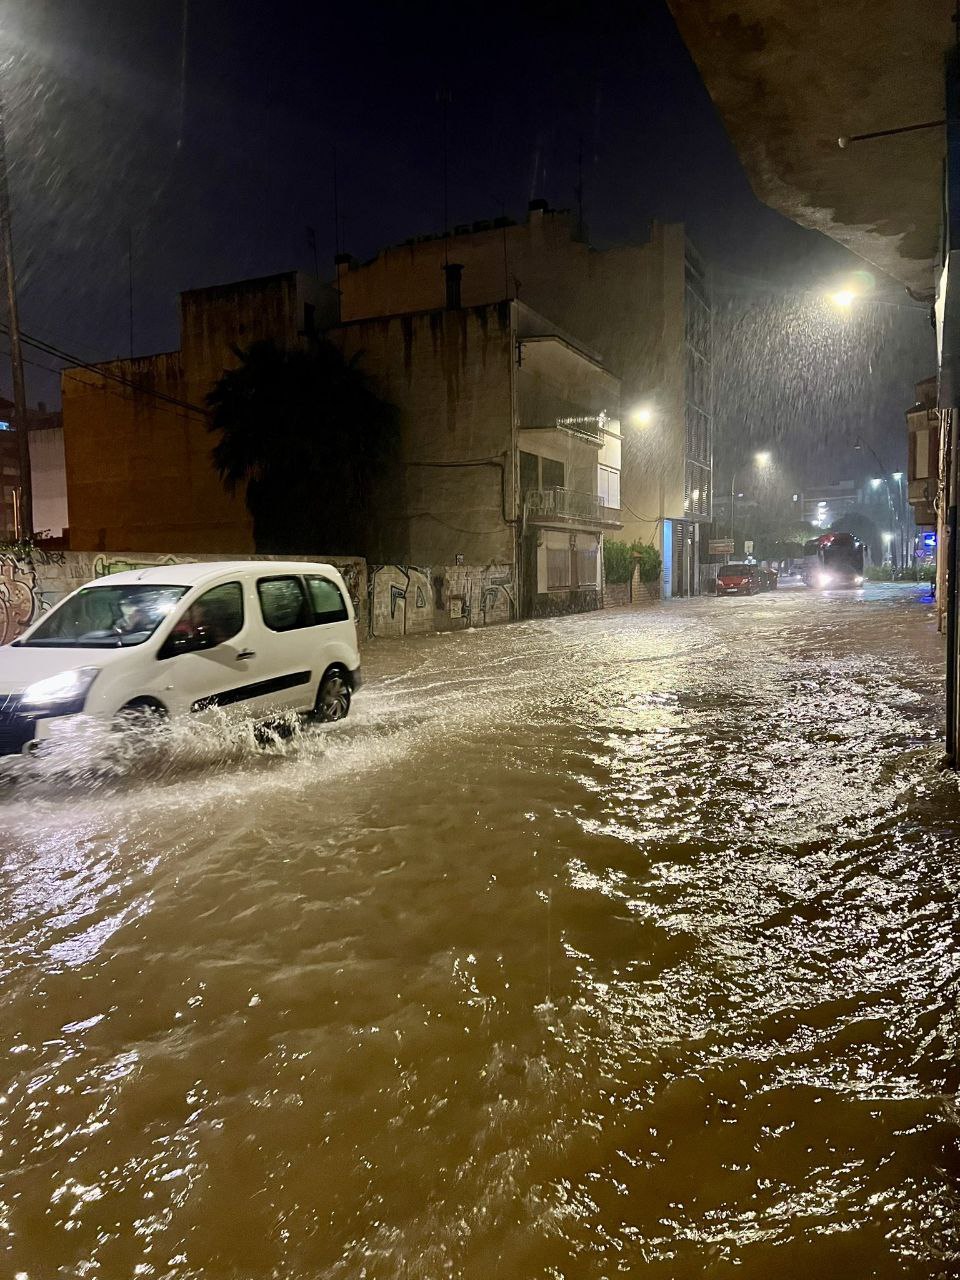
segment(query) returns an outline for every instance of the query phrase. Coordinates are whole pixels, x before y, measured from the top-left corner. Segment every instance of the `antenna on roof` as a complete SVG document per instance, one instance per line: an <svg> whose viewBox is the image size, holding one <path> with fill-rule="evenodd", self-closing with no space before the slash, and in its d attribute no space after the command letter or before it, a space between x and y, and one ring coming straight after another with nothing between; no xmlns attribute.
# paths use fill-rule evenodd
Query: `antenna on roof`
<svg viewBox="0 0 960 1280"><path fill-rule="evenodd" d="M181 40L180 73L180 80L178 134L176 147L178 151L182 148L184 139L186 98L186 84L188 49L188 32L189 0L183 0L182 5Z"/></svg>
<svg viewBox="0 0 960 1280"><path fill-rule="evenodd" d="M449 108L451 96L449 88L442 88L437 91L437 101L440 107L441 115L442 190L442 232L444 240L444 264L447 265L449 260L449 154L448 136Z"/></svg>
<svg viewBox="0 0 960 1280"><path fill-rule="evenodd" d="M129 332L129 355L132 360L134 353L134 246L133 228L131 224L128 228L128 310Z"/></svg>
<svg viewBox="0 0 960 1280"><path fill-rule="evenodd" d="M584 216L584 189L583 166L583 140L581 135L578 141L578 155L577 159L578 169L578 179L574 189L577 200L578 215L576 237L577 241L585 241L587 237Z"/></svg>
<svg viewBox="0 0 960 1280"><path fill-rule="evenodd" d="M336 271L336 298L337 322L341 322L342 298L340 286L341 272L341 255L339 193L338 158L337 148L334 144L332 151L333 206L334 216L335 261Z"/></svg>

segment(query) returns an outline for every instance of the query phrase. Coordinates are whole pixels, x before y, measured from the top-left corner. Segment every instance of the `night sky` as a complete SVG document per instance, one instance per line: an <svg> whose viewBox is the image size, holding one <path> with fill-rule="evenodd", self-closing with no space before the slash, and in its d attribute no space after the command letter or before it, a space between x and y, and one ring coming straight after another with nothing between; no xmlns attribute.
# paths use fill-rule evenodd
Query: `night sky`
<svg viewBox="0 0 960 1280"><path fill-rule="evenodd" d="M0 31L14 62L5 82L14 222L24 330L87 360L130 354L128 246L133 243L135 353L175 348L177 291L296 267L314 269L306 228L316 227L321 273L329 273L334 251L333 151L338 153L342 247L363 259L380 247L442 226L441 91L449 90L449 223L507 214L522 218L529 198L543 196L557 207L572 206L582 139L588 229L595 245L644 240L652 219L680 220L719 274L719 469L734 452L773 444L790 482L827 481L876 469L844 443L861 434L894 469L904 464L903 410L913 399L913 383L936 367L931 333L924 311L886 306L841 319L815 300L819 288L864 265L832 242L787 221L758 202L664 4L584 3L310 5L288 0L2 0ZM30 398L56 400L56 378L30 365ZM884 282L883 297L909 305L895 284Z"/></svg>

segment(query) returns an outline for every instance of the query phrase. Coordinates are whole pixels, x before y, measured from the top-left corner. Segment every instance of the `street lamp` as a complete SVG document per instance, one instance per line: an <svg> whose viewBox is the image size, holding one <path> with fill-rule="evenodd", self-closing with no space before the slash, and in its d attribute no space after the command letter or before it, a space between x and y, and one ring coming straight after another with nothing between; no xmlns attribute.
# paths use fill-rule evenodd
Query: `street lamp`
<svg viewBox="0 0 960 1280"><path fill-rule="evenodd" d="M734 545L734 555L736 554L735 541L735 511L737 468L732 472L730 496L731 505L730 514L730 537ZM765 469L770 466L772 459L770 451L761 451L754 455L753 462L758 468Z"/></svg>
<svg viewBox="0 0 960 1280"><path fill-rule="evenodd" d="M862 439L859 435L853 445L854 450L866 448L883 472L883 476L870 478L871 488L877 488L881 485L885 486L888 504L891 513L897 522L900 547L899 557L901 569L905 567L905 540L903 492L902 488L903 472L889 473L877 452ZM892 498L890 478L897 481L899 502L895 504Z"/></svg>
<svg viewBox="0 0 960 1280"><path fill-rule="evenodd" d="M639 405L632 409L629 415L629 419L632 425L640 427L644 427L648 426L652 423L654 415L652 409L646 405Z"/></svg>

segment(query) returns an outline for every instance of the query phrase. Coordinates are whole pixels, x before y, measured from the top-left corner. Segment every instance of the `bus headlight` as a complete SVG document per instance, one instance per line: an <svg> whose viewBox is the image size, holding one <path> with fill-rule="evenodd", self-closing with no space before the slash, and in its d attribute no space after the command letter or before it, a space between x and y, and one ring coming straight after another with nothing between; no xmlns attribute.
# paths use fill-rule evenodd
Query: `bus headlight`
<svg viewBox="0 0 960 1280"><path fill-rule="evenodd" d="M823 571L818 574L817 581L817 585L821 587L829 586L833 579L832 575L825 571Z"/></svg>
<svg viewBox="0 0 960 1280"><path fill-rule="evenodd" d="M863 576L854 576L854 583L859 586L863 584L864 580Z"/></svg>

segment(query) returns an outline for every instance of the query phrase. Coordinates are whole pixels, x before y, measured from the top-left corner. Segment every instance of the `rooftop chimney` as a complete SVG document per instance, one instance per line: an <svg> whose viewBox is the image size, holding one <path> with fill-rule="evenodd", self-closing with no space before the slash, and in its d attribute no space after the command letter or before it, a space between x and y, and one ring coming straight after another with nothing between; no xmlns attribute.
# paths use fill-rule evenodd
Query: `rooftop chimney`
<svg viewBox="0 0 960 1280"><path fill-rule="evenodd" d="M463 269L463 264L455 263L448 263L443 266L446 288L446 310L459 310L461 306L461 280Z"/></svg>

